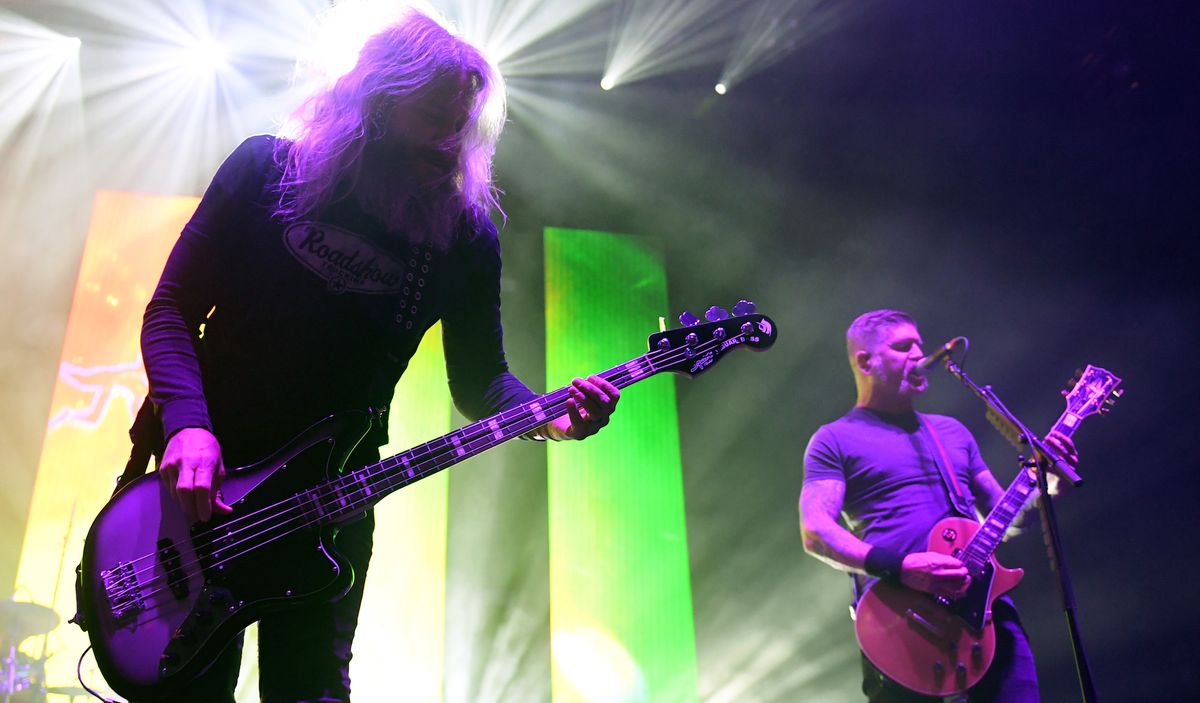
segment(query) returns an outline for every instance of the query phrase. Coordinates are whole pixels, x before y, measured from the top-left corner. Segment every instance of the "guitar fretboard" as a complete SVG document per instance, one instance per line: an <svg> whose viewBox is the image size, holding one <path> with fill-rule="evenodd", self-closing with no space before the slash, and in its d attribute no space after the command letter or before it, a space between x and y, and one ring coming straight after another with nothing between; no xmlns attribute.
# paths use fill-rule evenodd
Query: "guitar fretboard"
<svg viewBox="0 0 1200 703"><path fill-rule="evenodd" d="M306 516L306 524L324 524L336 522L369 508L391 493L516 437L526 434L552 420L568 414L571 391L569 385L463 427L401 453L352 471L294 495L286 502L289 509L298 509ZM747 343L752 348L767 348L774 342L774 328L770 320L762 315L747 315L710 323L650 337L654 349L597 375L621 389L664 371L679 372L694 376L705 371L730 349ZM668 340L669 335L679 337L673 343Z"/></svg>
<svg viewBox="0 0 1200 703"><path fill-rule="evenodd" d="M454 431L401 453L348 473L344 476L316 487L310 500L323 507L321 518L334 519L371 506L393 492L512 439L532 431L549 421L567 413L570 390L563 387L520 405L462 427ZM598 375L620 389L658 372L648 353Z"/></svg>
<svg viewBox="0 0 1200 703"><path fill-rule="evenodd" d="M965 548L962 560L974 574L986 564L1002 541L1005 534L1030 501L1036 498L1039 492L1035 473L1030 469L1024 467L1007 489L1003 496L984 521L976 534ZM1081 417L1068 410L1062 414L1051 429L1067 436L1072 436L1080 424Z"/></svg>

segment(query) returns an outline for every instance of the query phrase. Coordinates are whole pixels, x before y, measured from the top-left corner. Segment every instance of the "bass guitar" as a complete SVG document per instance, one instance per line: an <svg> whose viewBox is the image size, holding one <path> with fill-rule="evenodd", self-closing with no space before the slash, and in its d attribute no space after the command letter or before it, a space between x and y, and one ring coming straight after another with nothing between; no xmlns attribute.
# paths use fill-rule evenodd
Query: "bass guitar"
<svg viewBox="0 0 1200 703"><path fill-rule="evenodd" d="M932 696L953 696L975 685L989 669L995 653L995 634L990 610L995 599L1013 589L1023 576L1023 570L1004 568L993 555L1012 523L1038 494L1038 481L1033 469L1024 467L983 522L957 517L940 520L929 533L928 550L956 557L967 567L972 580L965 596L955 599L923 593L895 584L879 581L872 585L860 600L855 613L855 628L858 644L870 662L890 679L916 692ZM1089 365L1066 395L1066 409L1051 429L1070 437L1084 418L1097 413L1106 414L1123 391L1116 389L1122 380L1102 368Z"/></svg>
<svg viewBox="0 0 1200 703"><path fill-rule="evenodd" d="M338 526L357 517L388 494L567 414L568 390L564 387L371 465L347 471L343 463L370 428L374 416L366 411L337 414L315 424L263 461L227 471L221 490L234 512L202 524L188 518L155 475L142 476L122 488L98 514L85 541L78 588L79 624L87 631L101 672L117 693L141 700L167 700L210 666L219 653L240 631L266 614L341 598L353 584L353 568L336 549ZM774 323L745 300L734 308L735 317L713 307L705 324L688 315L691 326L650 335L648 352L599 374L620 389L665 371L695 376L709 369L729 351L741 347L764 351L777 339Z"/></svg>

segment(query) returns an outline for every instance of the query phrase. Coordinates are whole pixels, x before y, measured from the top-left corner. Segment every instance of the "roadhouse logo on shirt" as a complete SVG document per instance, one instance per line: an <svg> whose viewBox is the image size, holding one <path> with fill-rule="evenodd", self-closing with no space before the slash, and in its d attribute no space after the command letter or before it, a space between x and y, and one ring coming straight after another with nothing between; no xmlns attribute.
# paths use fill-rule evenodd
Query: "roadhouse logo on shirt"
<svg viewBox="0 0 1200 703"><path fill-rule="evenodd" d="M334 293L349 292L375 294L396 292L401 289L405 268L403 264L361 235L319 222L301 222L291 225L285 232L284 239L289 251L304 265L326 281L330 291Z"/></svg>

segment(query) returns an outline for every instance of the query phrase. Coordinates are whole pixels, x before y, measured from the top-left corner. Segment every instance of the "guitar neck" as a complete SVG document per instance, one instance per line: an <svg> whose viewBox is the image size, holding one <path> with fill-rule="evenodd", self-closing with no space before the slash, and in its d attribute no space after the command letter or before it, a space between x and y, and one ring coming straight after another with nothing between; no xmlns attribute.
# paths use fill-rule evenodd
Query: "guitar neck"
<svg viewBox="0 0 1200 703"><path fill-rule="evenodd" d="M452 432L371 465L365 466L311 489L305 499L323 507L319 512L324 521L333 521L370 507L397 490L432 475L516 437L523 435L568 412L569 387L563 387L522 404L462 427ZM655 363L662 353L649 352L597 375L621 389L665 370Z"/></svg>
<svg viewBox="0 0 1200 703"><path fill-rule="evenodd" d="M980 567L989 560L1013 523L1023 511L1028 503L1039 495L1036 473L1031 468L1022 468L1016 477L983 522L979 530L964 550L963 560L969 568ZM1078 429L1082 418L1068 410L1060 416L1051 429L1069 437Z"/></svg>
<svg viewBox="0 0 1200 703"><path fill-rule="evenodd" d="M547 422L568 414L570 387L563 387L511 408L376 463L352 471L302 492L292 498L320 523L336 522L368 508L395 491L535 429ZM662 372L674 372L693 377L705 372L730 350L739 347L761 350L769 348L775 341L776 331L772 320L748 308L747 313L652 334L649 339L650 351L597 375L620 389Z"/></svg>

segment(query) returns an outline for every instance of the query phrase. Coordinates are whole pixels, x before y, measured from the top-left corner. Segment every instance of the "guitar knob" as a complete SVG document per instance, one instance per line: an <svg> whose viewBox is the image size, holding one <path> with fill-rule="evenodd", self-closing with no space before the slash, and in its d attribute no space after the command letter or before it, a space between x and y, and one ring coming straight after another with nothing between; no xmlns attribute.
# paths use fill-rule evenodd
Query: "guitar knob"
<svg viewBox="0 0 1200 703"><path fill-rule="evenodd" d="M715 322L729 318L729 312L718 306L712 306L706 311L705 316L706 319L711 322Z"/></svg>
<svg viewBox="0 0 1200 703"><path fill-rule="evenodd" d="M934 673L939 676L943 674L945 669L943 662L939 660L936 660L933 665Z"/></svg>
<svg viewBox="0 0 1200 703"><path fill-rule="evenodd" d="M681 324L686 327L690 327L699 324L700 320L694 315L688 311L684 311L679 317L678 319Z"/></svg>
<svg viewBox="0 0 1200 703"><path fill-rule="evenodd" d="M971 650L972 656L977 660L982 657L983 649L981 643L976 642L972 645Z"/></svg>
<svg viewBox="0 0 1200 703"><path fill-rule="evenodd" d="M756 304L752 301L741 299L732 307L733 314L736 316L742 316L752 314L756 311Z"/></svg>

